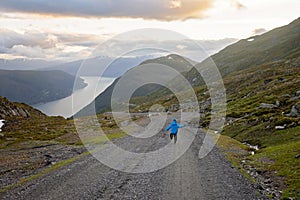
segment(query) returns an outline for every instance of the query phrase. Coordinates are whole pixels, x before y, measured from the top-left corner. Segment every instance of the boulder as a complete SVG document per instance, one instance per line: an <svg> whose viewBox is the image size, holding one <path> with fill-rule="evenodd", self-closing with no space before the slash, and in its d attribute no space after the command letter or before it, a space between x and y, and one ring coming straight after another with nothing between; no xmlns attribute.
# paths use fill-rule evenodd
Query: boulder
<svg viewBox="0 0 300 200"><path fill-rule="evenodd" d="M260 108L265 108L270 109L277 108L277 106L273 104L261 103L259 107Z"/></svg>
<svg viewBox="0 0 300 200"><path fill-rule="evenodd" d="M279 97L281 98L290 98L292 96L288 94L284 94Z"/></svg>
<svg viewBox="0 0 300 200"><path fill-rule="evenodd" d="M300 99L300 95L299 97L293 97L289 100L292 101L298 101L296 100Z"/></svg>
<svg viewBox="0 0 300 200"><path fill-rule="evenodd" d="M290 112L287 116L294 117L300 117L300 102L299 102L295 104L292 108Z"/></svg>

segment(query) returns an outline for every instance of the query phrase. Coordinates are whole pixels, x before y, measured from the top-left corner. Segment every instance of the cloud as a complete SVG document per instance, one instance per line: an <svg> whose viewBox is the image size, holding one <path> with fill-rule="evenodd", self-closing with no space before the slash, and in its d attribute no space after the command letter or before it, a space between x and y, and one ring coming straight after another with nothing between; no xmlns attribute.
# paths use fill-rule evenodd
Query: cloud
<svg viewBox="0 0 300 200"><path fill-rule="evenodd" d="M54 33L38 32L34 31L21 33L18 33L14 31L5 29L0 29L0 57L8 57L12 58L17 57L41 59L71 59L69 60L79 59L80 56L87 56L101 41L101 37L96 35L86 34L74 34Z"/></svg>
<svg viewBox="0 0 300 200"><path fill-rule="evenodd" d="M190 18L200 18L204 16L204 12L213 6L214 0L125 0L74 0L70 1L50 0L0 0L0 10L6 12L19 12L32 13L56 15L102 17L121 17L138 18L164 20L184 20Z"/></svg>
<svg viewBox="0 0 300 200"><path fill-rule="evenodd" d="M230 38L219 40L197 40L199 41L193 40L180 38L178 39L171 39L173 40L166 39L161 41L153 40L146 40L142 39L138 40L110 40L110 42L101 44L98 48L93 51L93 56L91 57L104 56L113 57L117 57L124 54L124 50L130 52L134 49L135 50L156 49L155 51L160 53L164 52L164 54L170 54L172 53L179 54L199 62L208 56L213 54L224 48L224 47L237 41L237 39L228 39Z"/></svg>
<svg viewBox="0 0 300 200"><path fill-rule="evenodd" d="M0 43L3 47L7 48L11 48L16 45L21 45L34 47L32 46L39 46L42 48L51 48L55 46L55 42L56 42L50 35L46 33L34 32L29 32L31 33L26 32L22 34L12 31L4 29L0 29Z"/></svg>
<svg viewBox="0 0 300 200"><path fill-rule="evenodd" d="M100 42L102 38L98 35L86 34L69 34L57 33L35 32L37 31L24 32L23 34L10 30L4 29L0 29L0 46L7 48L12 48L17 45L19 45L31 47L38 46L44 49L53 48L60 44L64 44L77 46L94 47Z"/></svg>
<svg viewBox="0 0 300 200"><path fill-rule="evenodd" d="M5 29L0 29L0 58L7 58L11 59L16 58L35 59L52 60L71 61L81 59L86 59L92 52L99 56L119 56L121 51L131 49L133 47L140 48L135 45L141 45L140 47L154 47L159 46L170 51L170 53L175 52L180 52L186 56L198 61L201 61L208 54L213 54L225 46L235 41L234 39L228 39L212 41L208 40L195 42L192 40L186 40L166 37L163 41L158 41L142 38L137 42L137 40L112 40L108 43L103 43L101 36L89 34L52 33L38 32L34 31L30 32L26 32L23 34ZM205 51L199 53L199 48L198 43ZM100 45L102 52L98 52L95 48ZM113 55L108 55L108 48L112 54Z"/></svg>
<svg viewBox="0 0 300 200"><path fill-rule="evenodd" d="M269 30L267 30L264 28L259 28L257 29L256 29L252 31L253 33L253 35L259 35L264 33L268 31Z"/></svg>
<svg viewBox="0 0 300 200"><path fill-rule="evenodd" d="M181 0L171 0L170 3L170 8L181 8L182 4Z"/></svg>
<svg viewBox="0 0 300 200"><path fill-rule="evenodd" d="M232 0L231 4L237 9L239 9L237 10L243 9L247 7L240 2L236 0Z"/></svg>
<svg viewBox="0 0 300 200"><path fill-rule="evenodd" d="M21 45L16 45L11 48L9 53L15 55L30 58L37 58L41 59L42 58L46 58L46 56L45 52L42 48L38 46L34 47L30 47Z"/></svg>
<svg viewBox="0 0 300 200"><path fill-rule="evenodd" d="M114 41L112 38L110 43L101 43L106 40L102 35L92 34L59 33L51 32L39 32L34 30L21 33L6 29L0 29L0 58L15 58L19 57L32 59L61 60L68 60L66 61L81 59L85 59L98 45L102 46L106 44L107 46L100 49L104 50L97 55L116 56L120 55L119 53L136 45L138 39L138 45L153 47L159 46L158 43L162 44L162 47L166 49L170 49L174 51L182 50L189 55L192 53L196 55L199 48L197 45L189 40L181 40L175 37L173 38L167 35L160 41L156 41L142 37L140 39L136 38L131 41L132 35L126 35L125 39L120 41ZM212 48L212 50L217 49L214 42L209 42L207 43L202 43L202 46ZM112 52L112 55L106 55L108 52ZM107 51L108 48L111 51Z"/></svg>

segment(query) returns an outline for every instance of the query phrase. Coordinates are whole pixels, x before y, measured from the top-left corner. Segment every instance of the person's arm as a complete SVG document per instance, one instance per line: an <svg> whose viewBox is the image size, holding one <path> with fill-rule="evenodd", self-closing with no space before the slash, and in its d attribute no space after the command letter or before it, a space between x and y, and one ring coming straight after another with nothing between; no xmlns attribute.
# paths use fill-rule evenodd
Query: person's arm
<svg viewBox="0 0 300 200"><path fill-rule="evenodd" d="M178 128L181 128L185 126L184 124L178 124Z"/></svg>
<svg viewBox="0 0 300 200"><path fill-rule="evenodd" d="M168 131L171 127L171 123L165 130Z"/></svg>

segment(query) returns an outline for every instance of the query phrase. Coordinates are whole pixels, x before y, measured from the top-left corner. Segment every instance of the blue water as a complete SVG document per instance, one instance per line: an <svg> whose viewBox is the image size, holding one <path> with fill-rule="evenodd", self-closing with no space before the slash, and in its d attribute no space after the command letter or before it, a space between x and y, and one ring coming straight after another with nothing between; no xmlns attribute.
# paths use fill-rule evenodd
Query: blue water
<svg viewBox="0 0 300 200"><path fill-rule="evenodd" d="M116 78L106 78L102 77L99 82L99 77L80 77L88 84L85 88L75 91L72 95L62 99L50 102L43 104L35 105L33 106L49 116L62 116L66 118L71 116L73 115L90 103L109 86L112 84L115 79ZM76 105L73 105L72 100L73 98L77 98L76 103Z"/></svg>

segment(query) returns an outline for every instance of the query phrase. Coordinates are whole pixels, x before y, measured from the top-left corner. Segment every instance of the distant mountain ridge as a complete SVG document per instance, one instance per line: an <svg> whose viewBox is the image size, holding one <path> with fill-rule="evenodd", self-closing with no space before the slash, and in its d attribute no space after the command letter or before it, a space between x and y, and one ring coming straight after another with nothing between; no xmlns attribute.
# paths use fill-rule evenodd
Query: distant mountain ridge
<svg viewBox="0 0 300 200"><path fill-rule="evenodd" d="M0 70L0 96L6 97L11 101L19 102L23 102L31 105L53 101L62 98L66 97L72 94L75 77L65 72L59 71L33 71L25 70L27 71L15 70ZM81 88L85 87L86 85L82 79L80 81Z"/></svg>
<svg viewBox="0 0 300 200"><path fill-rule="evenodd" d="M147 60L143 62L139 65L138 66L149 64L158 64L168 66L183 73L185 73L191 70L194 66L193 64L194 62L181 56L175 54L171 54L169 55L157 58ZM93 110L94 102L96 109L96 113L100 113L109 110L111 105L111 98L114 88L118 82L120 78L116 79L112 85L111 85L102 93L90 104L88 105L80 111L77 115L78 116L84 115L84 116L93 114ZM147 85L143 86L134 92L133 96L137 97L142 96L144 96L150 94L153 92L163 88L162 86L155 84L149 84L151 85ZM159 73L158 76L160 76ZM140 77L135 77L138 78Z"/></svg>
<svg viewBox="0 0 300 200"><path fill-rule="evenodd" d="M234 44L230 45L211 57L219 69L223 76L239 70L245 69L249 67L259 65L263 63L276 61L289 56L300 56L300 17L289 24L272 30L266 33L241 40ZM199 63L198 66L205 64L206 60L202 63Z"/></svg>
<svg viewBox="0 0 300 200"><path fill-rule="evenodd" d="M102 76L107 77L111 77L116 78L124 74L128 70L134 67L145 60L153 58L153 56L147 56L125 57L115 58L102 56L91 58L84 60L80 60L72 62L59 64L55 66L51 66L47 68L39 69L44 71L53 70L60 70L68 73L75 76L80 68L80 72L79 76L100 76L103 69L107 69L103 72Z"/></svg>

